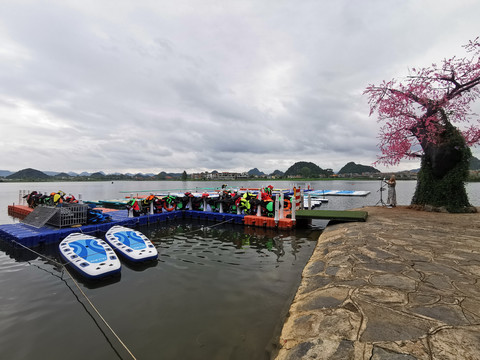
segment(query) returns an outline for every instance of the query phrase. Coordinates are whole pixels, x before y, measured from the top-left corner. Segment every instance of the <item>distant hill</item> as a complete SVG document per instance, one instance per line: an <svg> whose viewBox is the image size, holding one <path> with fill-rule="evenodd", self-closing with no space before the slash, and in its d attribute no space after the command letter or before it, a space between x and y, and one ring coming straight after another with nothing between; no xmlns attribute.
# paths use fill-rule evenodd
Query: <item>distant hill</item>
<svg viewBox="0 0 480 360"><path fill-rule="evenodd" d="M274 172L269 175L277 177L282 177L284 176L284 172L283 172L279 170L275 170Z"/></svg>
<svg viewBox="0 0 480 360"><path fill-rule="evenodd" d="M14 173L8 170L0 170L0 177L5 177L10 175Z"/></svg>
<svg viewBox="0 0 480 360"><path fill-rule="evenodd" d="M330 170L325 170L321 168L317 165L311 162L297 162L289 168L283 175L287 177L290 176L299 176L307 178L310 177L328 177L334 173Z"/></svg>
<svg viewBox="0 0 480 360"><path fill-rule="evenodd" d="M371 166L367 166L359 164L355 164L354 162L350 162L345 165L345 166L341 168L338 174L352 174L373 173L380 173L380 171Z"/></svg>
<svg viewBox="0 0 480 360"><path fill-rule="evenodd" d="M59 179L69 179L73 177L67 173L63 172L59 173L57 173L52 177Z"/></svg>
<svg viewBox="0 0 480 360"><path fill-rule="evenodd" d="M472 170L480 170L480 160L477 158L473 156L472 157L470 160L470 164L469 169Z"/></svg>
<svg viewBox="0 0 480 360"><path fill-rule="evenodd" d="M5 178L13 180L15 179L18 180L45 180L50 178L50 176L38 170L32 169L33 168L28 168L19 171L10 175Z"/></svg>
<svg viewBox="0 0 480 360"><path fill-rule="evenodd" d="M92 174L91 173L90 177L95 179L104 178L105 176L106 175L102 172L96 172Z"/></svg>
<svg viewBox="0 0 480 360"><path fill-rule="evenodd" d="M252 169L247 172L249 176L264 176L265 174L257 169L258 168L254 168Z"/></svg>
<svg viewBox="0 0 480 360"><path fill-rule="evenodd" d="M45 174L50 176L54 176L60 173L61 172L55 171L41 171Z"/></svg>

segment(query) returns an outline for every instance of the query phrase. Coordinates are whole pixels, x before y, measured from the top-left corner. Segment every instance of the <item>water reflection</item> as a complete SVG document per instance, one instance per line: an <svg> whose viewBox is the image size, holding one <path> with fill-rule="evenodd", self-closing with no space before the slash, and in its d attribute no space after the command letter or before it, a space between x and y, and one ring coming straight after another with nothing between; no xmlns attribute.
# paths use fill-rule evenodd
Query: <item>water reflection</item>
<svg viewBox="0 0 480 360"><path fill-rule="evenodd" d="M297 254L305 242L317 240L320 232L317 230L304 233L313 235L307 238L294 236L295 231L279 231L275 229L246 227L232 224L226 224L219 226L192 221L184 221L174 225L168 226L150 227L142 230L158 248L161 262L171 261L175 260L187 263L193 263L204 266L214 263L226 263L237 266L247 264L251 266L260 266L273 265L278 262L287 261L286 254L290 255L287 260L294 262Z"/></svg>
<svg viewBox="0 0 480 360"><path fill-rule="evenodd" d="M240 225L207 223L185 221L138 228L152 240L160 254L158 262L140 268L123 262L121 277L91 284L72 274L83 290L115 330L124 335L137 358L192 359L228 358L233 359L263 359L270 350L299 282L302 269L312 253L319 235L318 231L297 229L289 232L245 227ZM98 322L85 315L86 307L78 302L79 292L67 290L65 282L72 288L73 284L55 263L59 258L56 245L49 245L37 250L56 261L48 261L24 249L0 241L0 282L5 293L0 296L5 311L0 314L0 347L6 358L47 358L53 346L61 353L68 352L71 360L83 359L94 349L100 358L114 358L119 347L112 348L105 334L98 336ZM82 337L82 342L89 343L90 349L71 353L71 337L62 330L66 326L74 326ZM28 348L21 346L26 338L30 339ZM163 341L150 341L153 337ZM23 319L29 319L28 327Z"/></svg>

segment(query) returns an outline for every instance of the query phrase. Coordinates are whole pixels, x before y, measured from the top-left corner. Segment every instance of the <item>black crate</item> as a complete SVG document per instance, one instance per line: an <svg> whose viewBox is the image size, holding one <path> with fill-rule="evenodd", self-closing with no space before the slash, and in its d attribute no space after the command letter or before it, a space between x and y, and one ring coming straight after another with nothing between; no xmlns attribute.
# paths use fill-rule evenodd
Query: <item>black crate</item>
<svg viewBox="0 0 480 360"><path fill-rule="evenodd" d="M57 227L68 227L76 225L83 225L87 224L87 218L88 204L63 204L55 208L56 210L55 214L51 217L47 224Z"/></svg>

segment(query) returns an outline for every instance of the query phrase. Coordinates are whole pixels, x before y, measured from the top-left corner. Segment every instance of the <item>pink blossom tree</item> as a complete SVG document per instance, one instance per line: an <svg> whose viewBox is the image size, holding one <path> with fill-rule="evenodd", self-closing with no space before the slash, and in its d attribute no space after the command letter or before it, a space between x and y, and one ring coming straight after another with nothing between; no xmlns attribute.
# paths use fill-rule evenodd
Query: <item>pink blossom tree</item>
<svg viewBox="0 0 480 360"><path fill-rule="evenodd" d="M443 207L452 212L471 211L464 184L468 176L468 165L471 154L469 147L480 143L480 122L471 111L470 106L480 95L480 42L478 37L464 46L466 53L465 57L444 59L438 67L436 63L426 68L414 68L410 70L410 75L401 81L395 79L378 85L369 85L364 92L368 97L371 115L377 112L379 121L382 125L379 133L381 154L376 162L388 165L395 165L405 158L421 158L421 167L412 204L423 206Z"/></svg>

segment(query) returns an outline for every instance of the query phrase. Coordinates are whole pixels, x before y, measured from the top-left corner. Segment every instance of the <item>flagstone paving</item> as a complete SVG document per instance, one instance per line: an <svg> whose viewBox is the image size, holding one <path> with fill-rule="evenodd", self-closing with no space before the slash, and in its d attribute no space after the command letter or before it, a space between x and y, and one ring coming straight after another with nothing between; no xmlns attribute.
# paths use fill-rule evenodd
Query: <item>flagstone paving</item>
<svg viewBox="0 0 480 360"><path fill-rule="evenodd" d="M368 211L369 216L366 223L347 223L328 226L320 237L313 255L303 272L302 281L291 307L279 340L276 360L315 359L369 359L373 360L458 359L480 359L480 214L451 214L426 212L400 207L394 208L370 207L362 209Z"/></svg>

